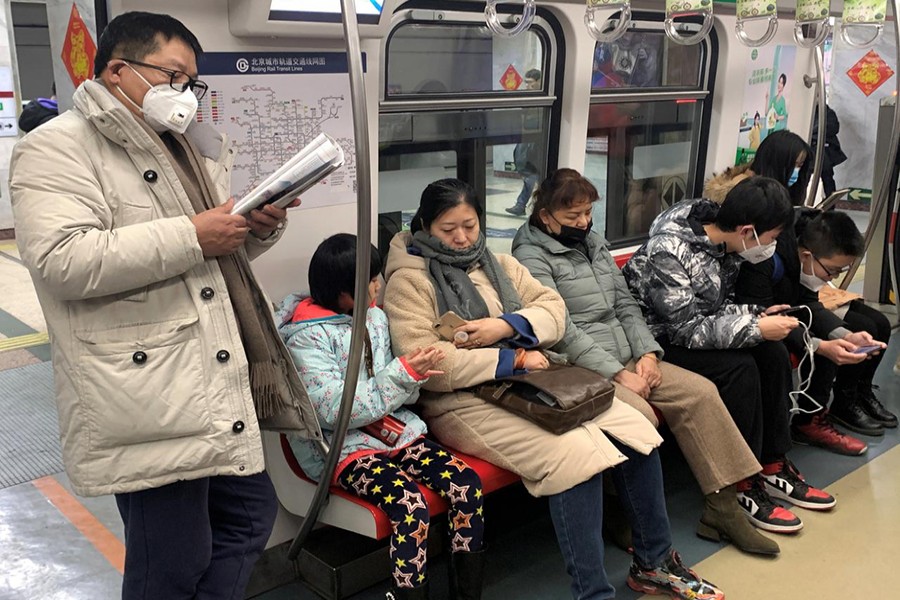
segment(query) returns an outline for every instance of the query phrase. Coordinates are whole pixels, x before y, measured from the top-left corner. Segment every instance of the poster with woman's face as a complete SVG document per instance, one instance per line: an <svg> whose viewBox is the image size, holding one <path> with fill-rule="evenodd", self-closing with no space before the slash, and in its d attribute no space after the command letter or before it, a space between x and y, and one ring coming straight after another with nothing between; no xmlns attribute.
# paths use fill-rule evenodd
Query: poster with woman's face
<svg viewBox="0 0 900 600"><path fill-rule="evenodd" d="M790 91L793 85L793 78L796 49L793 45L778 45L755 48L749 51L747 66L745 87L736 156L736 164L749 162L753 157L760 143L770 132L789 129L790 99Z"/></svg>

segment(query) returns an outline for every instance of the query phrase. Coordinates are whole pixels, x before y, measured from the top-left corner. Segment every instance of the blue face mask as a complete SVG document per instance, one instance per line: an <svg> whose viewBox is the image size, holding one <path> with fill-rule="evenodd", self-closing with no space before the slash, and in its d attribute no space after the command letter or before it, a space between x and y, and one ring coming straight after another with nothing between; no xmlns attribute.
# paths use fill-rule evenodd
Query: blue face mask
<svg viewBox="0 0 900 600"><path fill-rule="evenodd" d="M790 176L788 180L788 187L792 186L798 181L799 177L800 169L799 167L795 167Z"/></svg>

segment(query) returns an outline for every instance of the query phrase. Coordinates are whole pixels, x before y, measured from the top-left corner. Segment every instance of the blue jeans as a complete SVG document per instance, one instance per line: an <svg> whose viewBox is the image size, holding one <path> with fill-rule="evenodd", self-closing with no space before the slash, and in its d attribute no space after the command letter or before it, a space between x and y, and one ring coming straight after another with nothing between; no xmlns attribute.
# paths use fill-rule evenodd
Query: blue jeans
<svg viewBox="0 0 900 600"><path fill-rule="evenodd" d="M523 187L516 201L515 207L525 208L534 191L535 187L540 181L539 175L535 173L524 173L523 183Z"/></svg>
<svg viewBox="0 0 900 600"><path fill-rule="evenodd" d="M615 588L609 583L604 567L604 546L602 537L603 491L602 472L589 480L561 493L549 497L550 512L560 548L572 580L571 589L575 600L607 600L615 597ZM661 467L657 450L645 456L614 440L618 449L628 457L627 461L610 470L612 478L632 528L635 561L643 568L657 567L663 563L672 547L670 528L665 505Z"/></svg>
<svg viewBox="0 0 900 600"><path fill-rule="evenodd" d="M278 505L273 486L267 474L263 473L244 477L222 476L178 482L158 488L116 495L116 502L124 523L126 552L122 596L123 600L242 600L254 565L264 549L272 530Z"/></svg>

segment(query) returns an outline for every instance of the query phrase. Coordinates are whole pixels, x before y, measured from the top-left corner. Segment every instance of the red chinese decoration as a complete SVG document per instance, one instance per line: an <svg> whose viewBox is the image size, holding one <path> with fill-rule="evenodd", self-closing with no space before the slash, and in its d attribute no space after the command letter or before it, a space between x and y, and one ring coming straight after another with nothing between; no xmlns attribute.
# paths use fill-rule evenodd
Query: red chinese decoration
<svg viewBox="0 0 900 600"><path fill-rule="evenodd" d="M524 80L511 63L500 78L500 83L503 89L512 91L518 89Z"/></svg>
<svg viewBox="0 0 900 600"><path fill-rule="evenodd" d="M867 53L855 64L846 72L848 76L859 88L866 96L870 95L884 83L895 73L873 49Z"/></svg>
<svg viewBox="0 0 900 600"><path fill-rule="evenodd" d="M86 80L91 78L93 74L94 61L96 54L96 47L87 26L81 17L77 8L73 3L61 56L64 65L73 83L77 87Z"/></svg>

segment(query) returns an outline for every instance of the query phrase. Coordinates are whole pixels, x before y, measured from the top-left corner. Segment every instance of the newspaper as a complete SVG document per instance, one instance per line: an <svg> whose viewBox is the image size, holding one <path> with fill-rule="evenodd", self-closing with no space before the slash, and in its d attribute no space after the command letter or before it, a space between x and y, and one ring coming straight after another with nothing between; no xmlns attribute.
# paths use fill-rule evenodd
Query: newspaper
<svg viewBox="0 0 900 600"><path fill-rule="evenodd" d="M297 197L344 164L344 152L335 140L323 132L280 168L253 189L243 198L236 202L231 214L244 215L264 204L273 204L281 208L286 206Z"/></svg>

